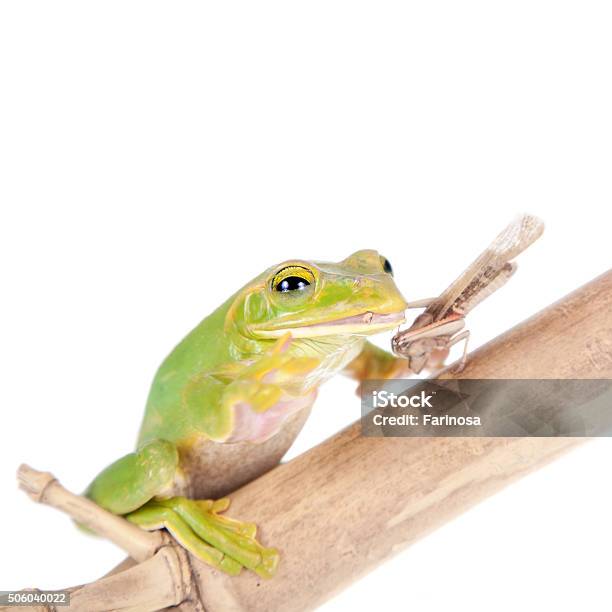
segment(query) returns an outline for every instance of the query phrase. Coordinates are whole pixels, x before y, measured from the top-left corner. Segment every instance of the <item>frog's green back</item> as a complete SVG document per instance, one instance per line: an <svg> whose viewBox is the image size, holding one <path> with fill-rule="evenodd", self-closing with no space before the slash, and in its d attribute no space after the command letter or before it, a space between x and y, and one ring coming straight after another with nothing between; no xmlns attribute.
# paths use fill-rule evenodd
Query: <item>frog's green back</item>
<svg viewBox="0 0 612 612"><path fill-rule="evenodd" d="M145 414L138 441L139 446L154 438L161 438L173 441L179 440L189 435L191 428L191 415L182 402L182 396L188 382L200 375L232 361L231 349L224 328L226 316L235 296L232 297L207 317L184 338L172 351L160 366L154 378L148 397ZM219 383L218 390L211 384L208 398L212 404L223 386ZM204 401L200 406L202 410L206 410L208 401Z"/></svg>

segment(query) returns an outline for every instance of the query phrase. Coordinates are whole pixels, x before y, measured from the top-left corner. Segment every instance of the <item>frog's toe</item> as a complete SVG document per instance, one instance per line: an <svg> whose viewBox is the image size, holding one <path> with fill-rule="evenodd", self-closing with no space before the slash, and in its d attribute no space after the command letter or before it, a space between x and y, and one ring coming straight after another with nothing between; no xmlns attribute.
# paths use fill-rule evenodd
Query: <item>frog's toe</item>
<svg viewBox="0 0 612 612"><path fill-rule="evenodd" d="M257 573L262 576L267 578L272 577L275 575L280 559L280 555L278 549L274 548L265 548L262 554L261 571Z"/></svg>

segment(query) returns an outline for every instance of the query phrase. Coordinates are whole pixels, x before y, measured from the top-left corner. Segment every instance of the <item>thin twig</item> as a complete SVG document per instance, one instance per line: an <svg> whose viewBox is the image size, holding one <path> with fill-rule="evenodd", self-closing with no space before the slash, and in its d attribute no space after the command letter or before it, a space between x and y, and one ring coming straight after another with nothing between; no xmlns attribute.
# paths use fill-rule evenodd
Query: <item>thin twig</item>
<svg viewBox="0 0 612 612"><path fill-rule="evenodd" d="M20 487L35 501L55 508L67 514L76 521L103 537L109 539L121 548L134 559L139 562L151 558L164 543L161 532L147 532L129 522L123 518L106 511L89 499L74 494L64 488L51 473L38 471L23 463L18 469L17 475Z"/></svg>

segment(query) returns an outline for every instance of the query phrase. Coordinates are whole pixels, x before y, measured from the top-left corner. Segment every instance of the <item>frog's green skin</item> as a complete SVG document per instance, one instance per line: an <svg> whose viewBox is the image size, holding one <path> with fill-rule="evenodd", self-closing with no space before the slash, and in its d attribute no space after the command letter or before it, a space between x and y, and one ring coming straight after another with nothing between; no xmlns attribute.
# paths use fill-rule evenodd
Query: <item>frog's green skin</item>
<svg viewBox="0 0 612 612"><path fill-rule="evenodd" d="M320 384L344 368L357 379L391 376L406 368L403 362L366 342L365 336L394 328L404 321L405 300L395 286L387 261L375 251L366 250L357 252L337 264L294 260L272 267L245 286L197 326L169 355L157 372L150 391L136 451L111 464L92 483L85 494L105 508L149 529L167 527L179 542L203 560L233 575L244 566L266 577L272 575L278 561L278 551L261 546L255 539L255 526L217 515L227 506L227 501L194 501L220 496L270 469L288 449L306 419Z"/></svg>

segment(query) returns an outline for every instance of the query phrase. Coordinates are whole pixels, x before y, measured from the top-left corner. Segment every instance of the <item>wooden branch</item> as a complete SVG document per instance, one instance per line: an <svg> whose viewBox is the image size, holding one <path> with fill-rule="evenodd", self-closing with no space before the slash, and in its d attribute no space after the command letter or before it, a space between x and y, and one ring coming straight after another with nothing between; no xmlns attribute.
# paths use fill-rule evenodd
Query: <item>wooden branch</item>
<svg viewBox="0 0 612 612"><path fill-rule="evenodd" d="M247 571L232 579L190 558L190 582L177 595L175 571L156 571L156 590L175 589L176 598L187 592L185 604L171 609L196 610L201 603L207 611L292 611L312 609L397 552L500 489L580 443L585 438L370 438L360 436L360 426L357 422L320 445L239 489L232 496L231 516L257 522L263 543L279 547L282 557L277 577L265 582ZM473 353L459 378L612 378L612 271L608 272ZM88 610L152 610L141 596L143 581L123 594L122 600L105 598L104 607L96 607L97 598L88 599ZM138 569L141 565L110 576L119 577ZM81 589L98 589L100 581ZM455 377L449 369L442 377Z"/></svg>

